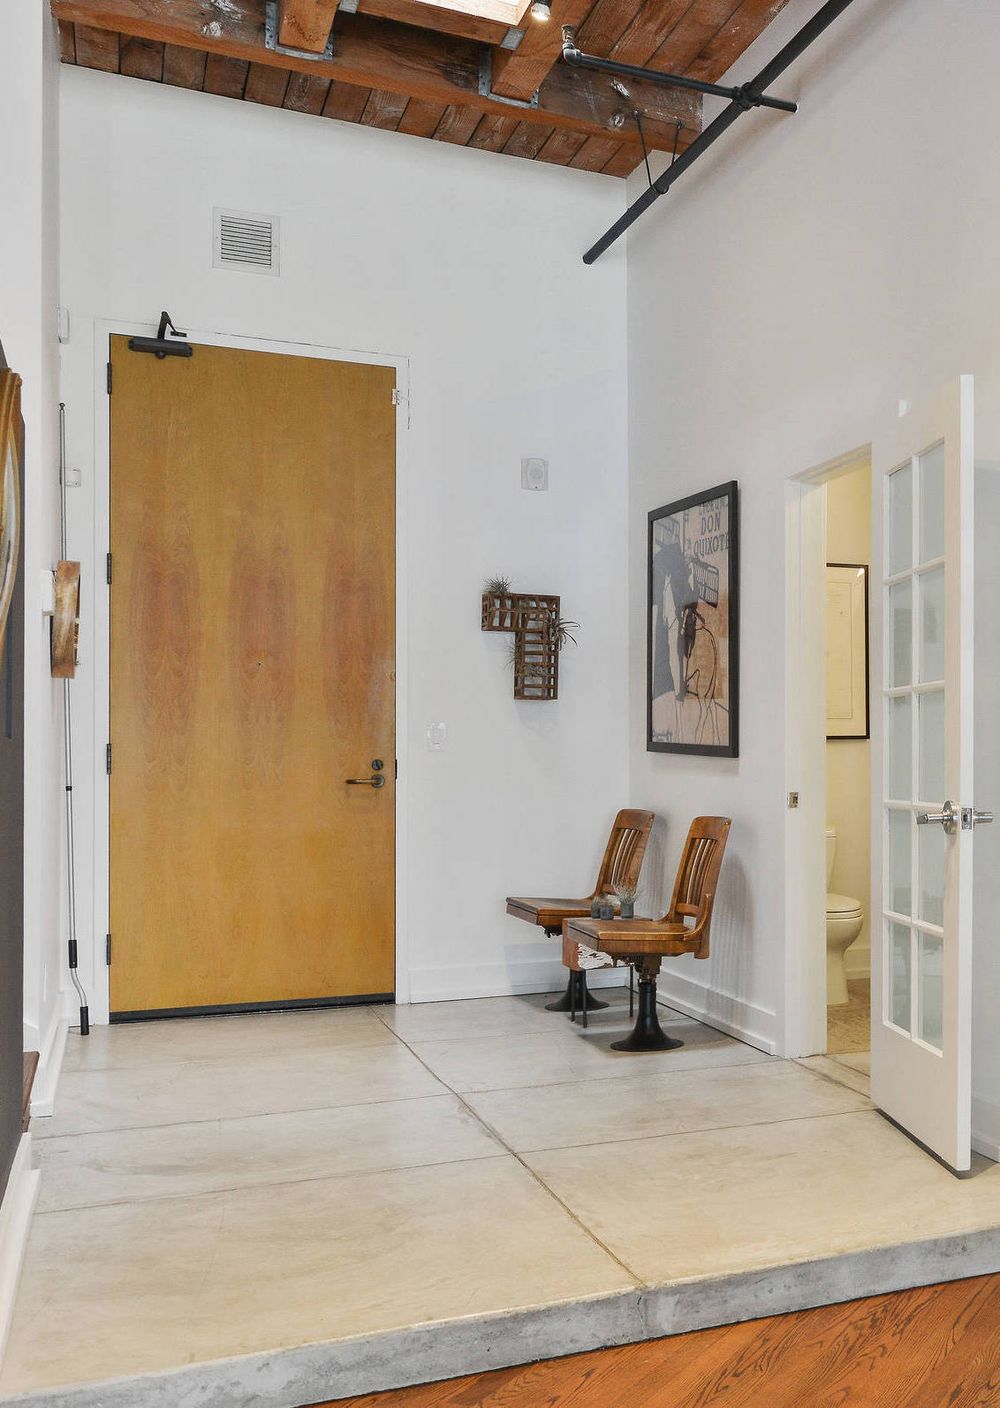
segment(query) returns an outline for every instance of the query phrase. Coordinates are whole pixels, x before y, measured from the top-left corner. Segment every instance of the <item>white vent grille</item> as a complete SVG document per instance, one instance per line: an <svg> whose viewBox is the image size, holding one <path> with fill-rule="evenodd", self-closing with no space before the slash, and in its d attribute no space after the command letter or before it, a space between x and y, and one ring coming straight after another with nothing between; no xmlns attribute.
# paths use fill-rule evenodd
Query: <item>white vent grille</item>
<svg viewBox="0 0 1000 1408"><path fill-rule="evenodd" d="M215 208L214 216L213 263L215 268L227 268L271 274L279 274L278 247L278 220L269 216Z"/></svg>

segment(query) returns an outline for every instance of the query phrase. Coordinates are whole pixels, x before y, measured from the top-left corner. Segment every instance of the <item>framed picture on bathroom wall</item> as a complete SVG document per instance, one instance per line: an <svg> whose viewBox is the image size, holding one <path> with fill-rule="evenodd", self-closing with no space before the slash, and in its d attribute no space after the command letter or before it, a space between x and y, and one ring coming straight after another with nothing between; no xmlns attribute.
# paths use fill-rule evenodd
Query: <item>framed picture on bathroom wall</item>
<svg viewBox="0 0 1000 1408"><path fill-rule="evenodd" d="M869 739L870 734L869 693L869 635L868 568L865 564L828 563L826 573L827 738Z"/></svg>
<svg viewBox="0 0 1000 1408"><path fill-rule="evenodd" d="M647 727L647 750L724 757L738 757L738 586L738 485L733 480L652 511L648 516Z"/></svg>

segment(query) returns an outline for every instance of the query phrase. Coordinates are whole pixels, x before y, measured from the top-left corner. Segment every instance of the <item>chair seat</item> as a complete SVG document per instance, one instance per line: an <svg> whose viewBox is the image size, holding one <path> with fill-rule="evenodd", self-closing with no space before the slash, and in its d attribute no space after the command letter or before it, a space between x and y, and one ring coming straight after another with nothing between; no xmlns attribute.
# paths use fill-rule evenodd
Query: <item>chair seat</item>
<svg viewBox="0 0 1000 1408"><path fill-rule="evenodd" d="M547 928L559 928L566 919L589 916L591 902L589 898L508 897L506 901L506 910L507 914L533 924Z"/></svg>
<svg viewBox="0 0 1000 1408"><path fill-rule="evenodd" d="M691 952L693 946L699 942L682 922L658 921L648 919L610 920L567 918L564 928L564 939L569 943L575 942L608 955L610 959L622 959L647 955L678 956Z"/></svg>

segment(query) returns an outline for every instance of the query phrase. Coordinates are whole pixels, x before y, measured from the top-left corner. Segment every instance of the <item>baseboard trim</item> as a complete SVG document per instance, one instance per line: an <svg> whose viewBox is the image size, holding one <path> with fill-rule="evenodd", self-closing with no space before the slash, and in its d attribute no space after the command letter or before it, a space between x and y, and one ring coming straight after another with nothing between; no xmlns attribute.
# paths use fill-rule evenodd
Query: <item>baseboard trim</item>
<svg viewBox="0 0 1000 1408"><path fill-rule="evenodd" d="M1000 1105L974 1096L972 1102L972 1146L974 1151L996 1162L1000 1162Z"/></svg>
<svg viewBox="0 0 1000 1408"><path fill-rule="evenodd" d="M449 967L417 968L410 972L410 1002L414 1004L486 997L522 995L564 991L569 973L552 953L553 944L544 956L516 958L507 963L466 964ZM588 974L588 988L619 987L627 984L627 968L596 971Z"/></svg>
<svg viewBox="0 0 1000 1408"><path fill-rule="evenodd" d="M40 1171L32 1167L31 1134L23 1134L19 1142L0 1209L0 1360L1 1364L12 1319L16 1294L40 1182Z"/></svg>
<svg viewBox="0 0 1000 1408"><path fill-rule="evenodd" d="M657 1000L774 1056L778 1050L778 1043L774 1034L775 1014L731 995L719 992L705 985L671 971L662 970L657 983Z"/></svg>
<svg viewBox="0 0 1000 1408"><path fill-rule="evenodd" d="M69 1027L69 1021L58 1008L53 1016L48 1029L39 1047L39 1059L32 1088L30 1114L32 1118L52 1116L54 1109L56 1089L62 1066Z"/></svg>

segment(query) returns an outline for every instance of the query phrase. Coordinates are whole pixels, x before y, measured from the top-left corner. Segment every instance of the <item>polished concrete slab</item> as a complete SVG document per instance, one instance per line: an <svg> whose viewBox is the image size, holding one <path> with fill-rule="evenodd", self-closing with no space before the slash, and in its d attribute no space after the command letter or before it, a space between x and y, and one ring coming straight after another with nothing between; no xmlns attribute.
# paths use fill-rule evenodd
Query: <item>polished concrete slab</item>
<svg viewBox="0 0 1000 1408"><path fill-rule="evenodd" d="M52 1119L32 1121L43 1186L0 1386L0 1402L42 1408L281 1408L941 1279L1000 1269L1000 1170L982 1161L973 1179L956 1180L871 1109L861 1057L782 1062L664 1008L661 1018L687 1045L668 1054L632 1056L609 1049L628 1026L627 993L612 991L586 1031L545 1010L542 996L152 1024L72 1037Z"/></svg>

